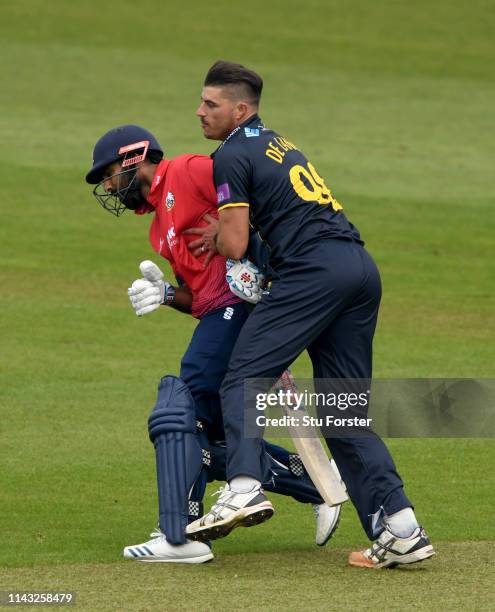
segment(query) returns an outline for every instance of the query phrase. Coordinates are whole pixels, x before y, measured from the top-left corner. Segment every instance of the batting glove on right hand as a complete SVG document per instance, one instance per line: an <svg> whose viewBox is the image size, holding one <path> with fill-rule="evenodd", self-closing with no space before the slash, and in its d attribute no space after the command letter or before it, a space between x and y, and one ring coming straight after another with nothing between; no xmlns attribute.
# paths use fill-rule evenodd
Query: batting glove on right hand
<svg viewBox="0 0 495 612"><path fill-rule="evenodd" d="M142 316L150 313L158 309L164 302L167 289L170 285L162 280L163 274L159 267L151 261L145 260L140 265L140 270L144 278L137 279L128 290L128 293L131 304L135 311L137 316Z"/></svg>
<svg viewBox="0 0 495 612"><path fill-rule="evenodd" d="M254 264L246 258L238 260L227 259L227 268L226 279L232 292L237 296L246 301L255 304L261 299L263 288L264 276Z"/></svg>

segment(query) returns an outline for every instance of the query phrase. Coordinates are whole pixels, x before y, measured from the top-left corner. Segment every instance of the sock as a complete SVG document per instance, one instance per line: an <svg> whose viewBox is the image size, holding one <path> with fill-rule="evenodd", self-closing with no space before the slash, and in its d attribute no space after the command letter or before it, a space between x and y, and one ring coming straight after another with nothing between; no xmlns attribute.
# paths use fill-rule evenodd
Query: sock
<svg viewBox="0 0 495 612"><path fill-rule="evenodd" d="M413 510L411 507L407 507L391 515L385 516L385 523L392 533L398 537L403 538L410 537L414 531L419 525L417 521Z"/></svg>
<svg viewBox="0 0 495 612"><path fill-rule="evenodd" d="M254 487L261 485L259 481L251 477L245 476L239 476L232 479L229 483L230 490L239 493L246 493L252 491Z"/></svg>

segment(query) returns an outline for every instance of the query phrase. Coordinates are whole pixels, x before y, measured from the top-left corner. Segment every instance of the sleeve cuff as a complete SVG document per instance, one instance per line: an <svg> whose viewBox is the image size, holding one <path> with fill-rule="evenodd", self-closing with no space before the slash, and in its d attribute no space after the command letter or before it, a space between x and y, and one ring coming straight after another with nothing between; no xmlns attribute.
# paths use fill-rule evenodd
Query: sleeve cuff
<svg viewBox="0 0 495 612"><path fill-rule="evenodd" d="M233 207L248 207L250 206L249 203L240 202L238 203L229 203L218 207L218 211L220 211L226 208Z"/></svg>

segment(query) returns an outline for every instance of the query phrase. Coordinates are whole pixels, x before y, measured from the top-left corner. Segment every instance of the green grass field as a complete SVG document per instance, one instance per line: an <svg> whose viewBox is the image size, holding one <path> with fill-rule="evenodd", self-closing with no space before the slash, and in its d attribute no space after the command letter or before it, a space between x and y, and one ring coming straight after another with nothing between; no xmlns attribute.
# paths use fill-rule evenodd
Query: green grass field
<svg viewBox="0 0 495 612"><path fill-rule="evenodd" d="M160 375L177 372L195 320L168 310L138 321L127 304L126 289L137 275L140 260L154 257L147 239L148 219L127 214L118 221L100 208L83 180L95 141L105 130L125 122L141 123L156 134L170 157L186 152L210 153L213 143L203 140L195 112L205 71L218 57L242 62L262 73L266 84L260 116L307 153L361 231L381 270L385 294L375 344L375 372L378 377L494 377L495 216L493 211L495 4L487 0L413 2L378 0L231 3L131 1L3 0L0 4L1 65L1 265L0 590L61 589L77 591L77 608L91 610L293 610L438 609L491 610L495 596L493 563L495 486L493 440L392 440L388 441L418 515L439 551L436 558L418 567L370 573L345 567L347 552L366 543L353 509L347 504L338 533L324 550L315 548L311 509L276 496L276 517L256 529L240 530L215 545L215 562L197 567L137 564L120 560L123 545L144 541L156 521L154 461L145 426ZM294 368L299 376L310 376L309 360L303 355Z"/></svg>

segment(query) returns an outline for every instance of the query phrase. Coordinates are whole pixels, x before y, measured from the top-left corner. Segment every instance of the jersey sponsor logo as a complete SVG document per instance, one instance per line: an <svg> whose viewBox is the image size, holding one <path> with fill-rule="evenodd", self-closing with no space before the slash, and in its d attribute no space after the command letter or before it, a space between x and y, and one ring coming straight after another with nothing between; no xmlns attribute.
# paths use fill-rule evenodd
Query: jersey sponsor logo
<svg viewBox="0 0 495 612"><path fill-rule="evenodd" d="M234 309L231 307L227 307L225 310L223 317L224 319L229 320L233 317L234 313Z"/></svg>
<svg viewBox="0 0 495 612"><path fill-rule="evenodd" d="M177 240L174 227L173 226L168 230L167 235L167 241L170 251L172 251L172 248L178 244L178 240Z"/></svg>
<svg viewBox="0 0 495 612"><path fill-rule="evenodd" d="M260 130L255 128L250 128L246 127L244 128L245 136L248 137L258 137L260 133Z"/></svg>
<svg viewBox="0 0 495 612"><path fill-rule="evenodd" d="M219 204L226 200L230 198L230 190L228 182L218 186L217 191L217 203Z"/></svg>
<svg viewBox="0 0 495 612"><path fill-rule="evenodd" d="M167 210L169 211L173 208L175 201L175 199L173 194L170 190L167 194L165 203L166 205Z"/></svg>

